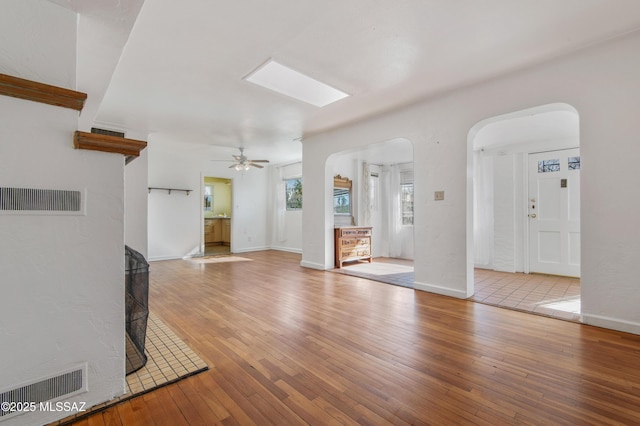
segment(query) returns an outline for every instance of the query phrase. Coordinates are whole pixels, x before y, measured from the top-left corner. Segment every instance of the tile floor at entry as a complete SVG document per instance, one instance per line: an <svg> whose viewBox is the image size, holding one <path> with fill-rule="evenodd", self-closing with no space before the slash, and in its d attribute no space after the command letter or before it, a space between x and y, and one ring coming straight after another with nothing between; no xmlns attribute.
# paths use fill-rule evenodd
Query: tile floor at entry
<svg viewBox="0 0 640 426"><path fill-rule="evenodd" d="M538 274L511 273L480 269L474 269L474 276L475 287L473 296L467 300L517 310L578 322L580 321L580 278L575 278ZM412 271L407 273L407 266L414 264L411 260L388 258L375 258L372 264L366 262L346 263L342 272L358 269L349 275L357 275L361 277L391 284L403 285L386 278L397 275L403 275L411 284L406 287L413 287L414 276ZM385 270L383 274L378 271L375 264L381 262L385 263ZM398 265L397 274L392 274L392 265Z"/></svg>
<svg viewBox="0 0 640 426"><path fill-rule="evenodd" d="M511 273L480 269L475 269L474 277L475 287L474 295L469 300L532 313L573 321L580 322L580 279L576 278L537 274Z"/></svg>

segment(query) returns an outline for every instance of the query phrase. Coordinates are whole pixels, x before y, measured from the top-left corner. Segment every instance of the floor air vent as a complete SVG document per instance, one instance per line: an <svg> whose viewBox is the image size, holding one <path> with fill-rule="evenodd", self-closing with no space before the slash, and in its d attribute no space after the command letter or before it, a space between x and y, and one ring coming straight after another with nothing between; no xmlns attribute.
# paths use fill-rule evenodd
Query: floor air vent
<svg viewBox="0 0 640 426"><path fill-rule="evenodd" d="M87 388L86 378L87 374L87 366L83 365L65 373L39 381L34 383L28 384L0 393L0 421L5 420L15 415L29 411L39 411L46 406L46 402L57 400L81 393L86 392Z"/></svg>
<svg viewBox="0 0 640 426"><path fill-rule="evenodd" d="M14 188L0 187L0 213L21 214L52 214L57 215L61 214L84 215L84 205L81 191L65 190L40 189L26 188Z"/></svg>

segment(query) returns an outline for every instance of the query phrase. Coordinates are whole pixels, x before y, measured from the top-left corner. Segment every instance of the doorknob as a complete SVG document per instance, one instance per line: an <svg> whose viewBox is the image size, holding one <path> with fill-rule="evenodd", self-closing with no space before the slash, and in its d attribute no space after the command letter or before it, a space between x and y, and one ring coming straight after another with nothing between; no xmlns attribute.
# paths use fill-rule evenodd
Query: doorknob
<svg viewBox="0 0 640 426"><path fill-rule="evenodd" d="M538 216L534 213L532 214L530 214L529 217L531 218L535 218Z"/></svg>

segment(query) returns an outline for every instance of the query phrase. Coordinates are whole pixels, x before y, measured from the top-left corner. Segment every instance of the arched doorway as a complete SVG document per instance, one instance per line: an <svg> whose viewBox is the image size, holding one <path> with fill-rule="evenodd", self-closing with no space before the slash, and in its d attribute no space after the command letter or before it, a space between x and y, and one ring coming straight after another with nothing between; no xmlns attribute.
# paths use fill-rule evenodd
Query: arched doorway
<svg viewBox="0 0 640 426"><path fill-rule="evenodd" d="M580 238L579 215L580 158L579 151L579 115L574 108L566 104L551 104L490 118L475 125L469 133L469 147L473 164L473 253L475 290L473 300L575 320L579 320L579 281L560 277L560 275L579 277ZM499 273L538 273L534 275L504 276ZM533 288L530 292L524 289L525 283Z"/></svg>
<svg viewBox="0 0 640 426"><path fill-rule="evenodd" d="M413 249L414 243L413 218L413 145L409 140L401 138L391 140L333 154L327 159L327 169L329 173L352 182L352 203L351 216L346 223L344 214L334 214L334 225L372 226L372 242L371 247L374 263L348 263L340 272L407 287L413 287Z"/></svg>

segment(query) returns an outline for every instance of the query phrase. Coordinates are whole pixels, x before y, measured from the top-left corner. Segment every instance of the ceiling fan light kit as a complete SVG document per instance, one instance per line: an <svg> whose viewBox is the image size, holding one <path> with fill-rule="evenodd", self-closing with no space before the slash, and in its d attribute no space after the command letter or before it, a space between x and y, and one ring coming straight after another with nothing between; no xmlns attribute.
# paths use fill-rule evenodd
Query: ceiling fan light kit
<svg viewBox="0 0 640 426"><path fill-rule="evenodd" d="M256 163L269 163L269 160L251 160L247 158L244 154L244 148L239 148L240 152L240 155L233 155L234 160L211 160L214 161L232 161L236 163L228 167L232 168L238 171L246 171L250 169L250 167L263 168L265 167Z"/></svg>
<svg viewBox="0 0 640 426"><path fill-rule="evenodd" d="M251 167L247 164L244 165L240 164L236 164L229 167L231 168L235 168L235 170L240 171L245 170L249 170L250 168Z"/></svg>

